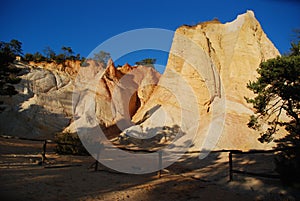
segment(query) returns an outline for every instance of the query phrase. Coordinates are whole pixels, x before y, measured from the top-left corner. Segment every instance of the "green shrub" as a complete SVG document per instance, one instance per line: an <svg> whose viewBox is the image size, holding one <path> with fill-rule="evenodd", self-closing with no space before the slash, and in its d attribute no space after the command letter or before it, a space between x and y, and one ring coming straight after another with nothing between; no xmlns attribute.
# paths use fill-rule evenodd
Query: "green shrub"
<svg viewBox="0 0 300 201"><path fill-rule="evenodd" d="M55 141L57 144L56 148L56 152L60 154L82 155L89 155L88 151L85 148L82 144L77 134L73 133L59 133L55 135Z"/></svg>

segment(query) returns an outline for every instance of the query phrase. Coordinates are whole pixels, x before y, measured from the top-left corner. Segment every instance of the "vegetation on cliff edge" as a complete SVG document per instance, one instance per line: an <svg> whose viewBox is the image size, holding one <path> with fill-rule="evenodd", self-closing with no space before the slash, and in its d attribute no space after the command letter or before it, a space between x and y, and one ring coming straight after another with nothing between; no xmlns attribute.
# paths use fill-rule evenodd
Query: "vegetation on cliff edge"
<svg viewBox="0 0 300 201"><path fill-rule="evenodd" d="M247 86L250 90L254 92L256 96L252 99L246 98L248 103L252 103L255 111L255 115L252 115L248 124L249 127L261 131L261 136L259 140L261 143L274 141L274 135L279 132L278 127L283 126L288 133L284 138L275 141L277 144L277 148L286 149L279 153L275 162L276 164L276 171L281 175L282 181L286 184L300 184L300 110L300 41L291 44L291 51L289 54L262 62L257 70L259 76L256 81L249 82ZM290 120L282 120L282 115L286 115ZM267 124L268 126L265 130L262 124Z"/></svg>

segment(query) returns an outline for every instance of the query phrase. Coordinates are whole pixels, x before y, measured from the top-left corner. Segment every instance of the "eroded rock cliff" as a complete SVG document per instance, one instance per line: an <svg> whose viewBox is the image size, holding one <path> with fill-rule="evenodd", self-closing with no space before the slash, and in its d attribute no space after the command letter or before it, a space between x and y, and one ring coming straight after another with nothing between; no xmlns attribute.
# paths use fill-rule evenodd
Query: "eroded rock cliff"
<svg viewBox="0 0 300 201"><path fill-rule="evenodd" d="M266 35L251 10L246 13L238 16L236 20L223 24L216 20L198 24L194 26L181 26L176 30L171 49L166 70L160 80L156 89L144 106L138 111L133 120L138 123L152 108L161 105L158 109L139 126L145 131L150 128L162 128L168 126L180 125L184 133L194 133L190 136L194 149L248 149L261 148L265 146L273 146L260 144L257 140L259 133L248 128L247 124L249 117L253 112L250 105L246 103L244 97L253 97L253 93L245 87L249 80L255 80L257 75L256 70L261 62L280 55L278 51ZM194 103L197 107L190 107ZM131 132L129 128L126 132Z"/></svg>
<svg viewBox="0 0 300 201"><path fill-rule="evenodd" d="M72 104L72 97L75 81L80 69L80 61L68 61L63 65L57 65L54 63L38 63L30 62L29 64L21 63L14 64L19 68L22 68L23 74L21 77L21 82L15 86L19 93L13 97L5 96L0 96L0 102L2 100L0 116L0 134L40 138L53 138L55 133L60 132L76 132L76 128L72 126L73 117ZM137 76L131 79L133 83L138 80L147 79L154 83L158 82L160 74L152 68L144 67L146 66L132 67L127 64L116 69L111 59L105 69L105 75L99 80L95 99L96 107L96 115L100 124L105 129L113 126L117 122L116 115L112 110L112 94L117 84L123 76L133 70L138 71ZM129 108L130 116L133 116L139 107L144 104L149 97L153 90L154 86L147 89L141 88L132 96L129 105L123 106ZM111 130L107 130L108 133L118 134L117 127ZM103 66L96 66L96 68L103 68ZM94 65L91 60L91 65Z"/></svg>
<svg viewBox="0 0 300 201"><path fill-rule="evenodd" d="M162 77L152 68L142 66L132 67L127 64L119 68L115 68L113 62L109 61L106 69L93 63L85 70L90 71L82 75L83 80L87 80L95 75L102 69L104 73L102 78L96 83L94 103L92 107L102 128L110 138L116 137L120 130L124 130L121 136L128 138L128 134L135 134L130 137L144 138L156 136L154 143L166 143L163 141L181 141L178 146L191 146L194 150L205 149L251 149L274 146L260 144L257 140L259 133L248 128L247 124L249 117L253 112L251 105L247 104L244 97L253 97L253 93L245 87L249 80L255 80L257 75L256 70L261 62L280 55L278 51L267 37L252 11L238 16L236 20L223 24L216 20L198 24L194 26L182 26L176 29L165 72ZM72 109L72 96L76 79L80 71L80 62L70 62L60 66L44 63L27 65L17 64L28 73L23 74L21 83L16 86L19 94L13 97L1 97L2 103L0 117L0 130L1 134L41 137L45 136L50 137L56 132L76 132ZM76 108L77 104L75 98L75 110L87 108ZM124 124L117 124L123 120ZM137 139L138 143L144 141ZM132 121L137 125L132 125Z"/></svg>

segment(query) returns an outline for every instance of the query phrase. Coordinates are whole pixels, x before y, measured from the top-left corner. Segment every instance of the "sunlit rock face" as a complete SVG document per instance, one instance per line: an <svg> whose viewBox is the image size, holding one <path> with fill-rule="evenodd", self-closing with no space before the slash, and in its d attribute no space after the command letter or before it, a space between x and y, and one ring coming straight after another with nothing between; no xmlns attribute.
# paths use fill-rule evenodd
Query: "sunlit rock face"
<svg viewBox="0 0 300 201"><path fill-rule="evenodd" d="M74 120L72 99L74 88L79 72L87 71L80 66L80 61L68 61L63 65L58 65L54 63L38 63L30 62L29 64L21 63L14 64L18 67L22 69L23 75L19 77L23 80L14 87L20 93L12 97L4 96L0 97L1 104L0 121L0 132L1 134L41 138L53 138L56 132L76 132L76 128L72 123ZM100 70L106 72L100 77L94 85L97 90L94 94L94 110L98 123L105 129L114 125L119 118L113 108L115 107L112 102L112 98L129 112L129 117L133 116L137 110L150 96L156 83L158 82L160 75L155 69L143 66L133 67L127 64L116 69L111 59L105 68L101 65L97 64L92 61L87 61L90 65L90 71L82 74L92 77L94 79L94 75ZM137 88L136 92L131 94L129 103L126 105L122 104L122 96L117 96L116 87L125 75L129 73L134 70L134 76L129 77L131 83L142 82L149 82L155 84L142 88ZM107 133L112 132L115 136L118 129L111 130L107 129ZM126 92L126 86L123 87Z"/></svg>
<svg viewBox="0 0 300 201"><path fill-rule="evenodd" d="M249 117L253 112L250 105L246 103L244 97L253 97L253 93L246 88L246 84L258 76L256 70L261 62L280 55L278 51L263 31L261 26L251 10L246 13L238 16L234 21L223 24L217 20L201 23L194 26L180 26L175 33L166 69L160 80L158 85L148 101L138 111L132 119L136 122L140 122L144 118L140 126L145 134L147 129L178 125L188 137L192 142L192 149L247 149L260 148L273 145L263 145L258 142L259 133L248 128L247 124ZM150 109L160 106L154 111ZM129 133L130 129L124 131Z"/></svg>
<svg viewBox="0 0 300 201"><path fill-rule="evenodd" d="M109 138L115 138L122 130L121 143L139 143L142 147L148 145L154 147L158 144L171 144L175 142L175 147L190 147L195 150L208 149L242 149L271 148L273 144L263 145L258 142L259 133L248 128L247 124L249 117L253 112L251 105L247 104L244 97L254 97L253 93L246 88L247 83L258 76L256 70L261 62L280 55L278 51L267 37L251 10L246 13L238 16L234 21L223 24L217 20L201 23L194 26L185 25L178 28L175 33L165 72L162 76L153 68L144 66L131 66L127 64L117 69L110 60L107 65L100 65L92 61L88 61L89 66L80 68L80 62L69 61L63 65L57 65L53 63L43 63L17 64L25 72L20 83L15 86L19 94L12 97L0 96L2 102L0 116L0 134L36 137L53 137L55 132L69 132L73 133L77 131L76 121L86 121L80 118L90 112L95 114L96 121ZM90 98L84 93L74 96L74 88L83 83L83 92L87 86L92 85L92 89L88 88ZM91 104L79 104L89 100ZM101 76L97 77L100 72Z"/></svg>
<svg viewBox="0 0 300 201"><path fill-rule="evenodd" d="M108 63L106 68L99 68L93 64L80 71L75 82L75 96L73 96L73 106L75 118L71 125L66 128L64 132L76 132L78 128L83 129L100 125L101 129L106 135L109 138L117 137L122 130L132 125L131 119L139 108L144 105L151 95L160 78L160 75L154 68L145 66L131 66L127 64L121 67L115 68L111 59ZM93 123L85 119L90 119L97 120Z"/></svg>

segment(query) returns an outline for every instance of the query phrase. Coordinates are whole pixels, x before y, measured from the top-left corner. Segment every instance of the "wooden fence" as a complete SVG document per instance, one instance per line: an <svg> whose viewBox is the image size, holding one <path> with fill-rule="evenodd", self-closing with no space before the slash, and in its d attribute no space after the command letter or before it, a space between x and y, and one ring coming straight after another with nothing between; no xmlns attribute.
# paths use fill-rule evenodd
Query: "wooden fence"
<svg viewBox="0 0 300 201"><path fill-rule="evenodd" d="M29 141L41 142L42 144L41 156L41 160L42 164L44 164L46 159L47 144L52 144L69 145L73 145L75 144L67 143L60 143L53 140L45 139L40 139L28 138L13 136L4 135L0 135L1 138L8 139L13 139Z"/></svg>
<svg viewBox="0 0 300 201"><path fill-rule="evenodd" d="M274 178L278 179L280 175L275 175L251 172L234 169L234 166L233 155L247 155L251 154L268 153L273 153L286 150L289 149L294 149L294 147L290 147L290 148L279 149L265 150L252 150L248 151L234 150L218 150L212 151L209 153L214 153L227 152L228 154L229 177L229 181L233 181L233 175L234 173L252 176L257 176L261 177ZM74 144L68 143L60 143L52 140L44 139L38 139L19 137L14 136L0 135L1 138L8 139L15 139L31 141L35 141L42 142L42 146L41 155L42 164L45 163L46 158L47 144L49 143L63 145L69 145L74 146ZM124 148L126 147L118 147L121 149L125 151L135 152L152 153L157 152L158 154L158 175L159 179L161 177L162 163L163 159L162 158L162 151L153 151L145 149L137 149L139 150ZM98 169L98 160L97 160L93 163L94 167L94 170L97 171ZM185 154L200 153L200 151L191 151L183 153Z"/></svg>
<svg viewBox="0 0 300 201"><path fill-rule="evenodd" d="M270 178L275 178L279 179L280 178L279 175L268 174L262 173L256 173L247 171L243 171L235 169L234 170L233 161L233 155L249 155L253 154L270 153L274 153L280 151L278 150L251 150L246 152L238 150L231 150L229 153L229 161L228 159L229 165L229 181L233 181L233 173L234 173L251 176L256 176Z"/></svg>

